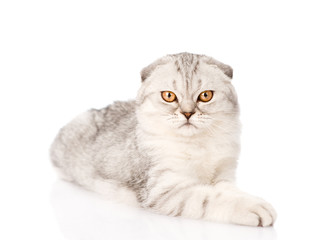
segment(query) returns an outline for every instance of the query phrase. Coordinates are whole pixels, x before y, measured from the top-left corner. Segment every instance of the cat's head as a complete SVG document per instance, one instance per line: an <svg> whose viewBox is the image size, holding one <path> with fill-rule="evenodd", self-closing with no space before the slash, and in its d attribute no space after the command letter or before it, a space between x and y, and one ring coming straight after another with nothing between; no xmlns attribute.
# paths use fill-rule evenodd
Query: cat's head
<svg viewBox="0 0 317 240"><path fill-rule="evenodd" d="M212 133L220 130L227 124L230 129L234 123L232 120L238 117L238 106L236 93L231 83L232 73L232 68L210 57L187 53L181 53L174 55L169 55L158 60L142 70L141 74L142 84L137 97L138 111L138 117L140 124L149 131L153 132L170 133L178 135L190 136L203 133Z"/></svg>

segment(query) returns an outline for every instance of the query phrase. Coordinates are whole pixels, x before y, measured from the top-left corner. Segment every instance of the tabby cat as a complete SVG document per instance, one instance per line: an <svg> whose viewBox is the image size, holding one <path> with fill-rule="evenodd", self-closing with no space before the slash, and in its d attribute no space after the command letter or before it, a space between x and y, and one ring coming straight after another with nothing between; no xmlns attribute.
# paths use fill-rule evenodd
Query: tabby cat
<svg viewBox="0 0 317 240"><path fill-rule="evenodd" d="M85 188L106 195L114 195L120 200L143 207L162 214L254 226L272 226L276 218L276 214L270 203L241 191L235 185L235 173L240 145L239 140L240 136L239 108L236 93L232 84L232 68L210 57L187 53L164 56L141 71L142 84L135 100L115 103L99 110L93 109L81 114L62 129L51 146L51 160L64 179L77 183Z"/></svg>

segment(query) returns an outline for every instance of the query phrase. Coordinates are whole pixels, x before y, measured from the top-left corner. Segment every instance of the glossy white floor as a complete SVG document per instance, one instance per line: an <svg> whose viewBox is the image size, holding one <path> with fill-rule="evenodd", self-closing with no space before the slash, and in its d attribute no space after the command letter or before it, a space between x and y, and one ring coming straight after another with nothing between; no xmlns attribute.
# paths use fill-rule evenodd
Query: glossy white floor
<svg viewBox="0 0 317 240"><path fill-rule="evenodd" d="M153 214L140 209L135 209L103 201L94 194L89 193L71 184L59 180L54 186L52 197L52 201L60 228L65 236L69 239L153 239L171 239L175 240L192 239L234 239L239 239L243 240L250 239L276 239L276 230L273 228L256 228L212 223L203 221L175 218Z"/></svg>
<svg viewBox="0 0 317 240"><path fill-rule="evenodd" d="M267 191L263 190L263 193L274 192L275 196L269 197L269 199L278 211L279 217L274 227L264 228L247 227L234 225L214 223L205 221L175 218L154 214L146 211L112 203L104 200L98 195L84 190L74 185L60 180L55 182L52 187L52 191L50 199L54 210L55 219L58 224L60 230L67 239L85 239L90 240L94 239L98 240L105 239L177 239L200 239L204 240L211 239L271 240L280 239L317 239L317 234L313 230L316 223L314 217L317 212L317 208L316 204L317 200L315 185L317 181L317 177L310 177L311 182L304 186L299 186L302 184L296 184L297 180L290 180L286 182L291 185L283 187L278 183L271 186L267 184ZM261 191L259 188L258 195L262 197Z"/></svg>
<svg viewBox="0 0 317 240"><path fill-rule="evenodd" d="M17 174L16 178L21 179L21 183L14 186L22 188L9 191L1 200L1 209L2 229L0 233L0 239L39 239L56 240L62 239L73 240L102 240L107 239L116 240L133 239L137 240L158 239L166 240L185 239L205 240L209 239L232 240L230 239L253 240L300 239L316 239L317 235L314 230L316 209L316 197L311 193L298 192L294 186L279 191L272 202L279 213L279 217L274 227L265 228L249 227L216 223L198 220L176 218L158 215L139 209L132 208L106 201L96 194L86 191L81 188L70 183L59 180L43 187L43 183L49 182L42 179L31 182L27 180L31 176ZM272 190L277 186L271 186Z"/></svg>

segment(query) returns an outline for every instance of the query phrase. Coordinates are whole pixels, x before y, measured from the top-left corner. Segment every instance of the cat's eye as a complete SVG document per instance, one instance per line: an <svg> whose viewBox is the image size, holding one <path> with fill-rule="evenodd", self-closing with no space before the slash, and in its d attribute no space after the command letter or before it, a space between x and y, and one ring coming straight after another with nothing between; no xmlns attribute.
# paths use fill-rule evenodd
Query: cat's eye
<svg viewBox="0 0 317 240"><path fill-rule="evenodd" d="M165 100L167 102L172 102L176 100L177 99L175 94L173 92L169 91L165 91L161 92L161 95L164 101Z"/></svg>
<svg viewBox="0 0 317 240"><path fill-rule="evenodd" d="M201 93L200 94L198 98L198 101L207 102L208 102L212 99L214 94L213 95L213 91L209 90L208 90L206 91L205 91Z"/></svg>

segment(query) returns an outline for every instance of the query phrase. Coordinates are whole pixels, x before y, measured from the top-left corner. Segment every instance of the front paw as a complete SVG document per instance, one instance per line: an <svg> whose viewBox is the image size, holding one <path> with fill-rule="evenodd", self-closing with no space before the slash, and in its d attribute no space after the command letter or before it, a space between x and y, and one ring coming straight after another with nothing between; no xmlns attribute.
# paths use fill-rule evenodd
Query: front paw
<svg viewBox="0 0 317 240"><path fill-rule="evenodd" d="M254 226L260 226L264 227L273 225L276 219L277 215L273 207L268 203L262 199L251 196L246 196L242 197L238 197L235 201L231 218L232 223L243 225Z"/></svg>

